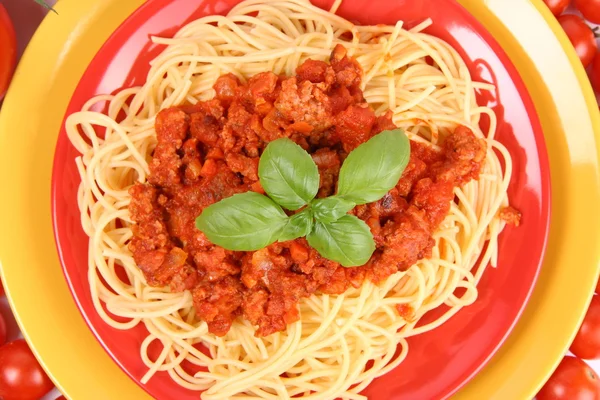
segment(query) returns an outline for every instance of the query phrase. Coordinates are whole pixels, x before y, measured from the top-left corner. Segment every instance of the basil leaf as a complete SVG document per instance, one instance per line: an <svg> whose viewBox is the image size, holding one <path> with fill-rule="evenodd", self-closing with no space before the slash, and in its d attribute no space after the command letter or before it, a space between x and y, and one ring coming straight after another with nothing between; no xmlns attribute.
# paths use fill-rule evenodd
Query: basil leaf
<svg viewBox="0 0 600 400"><path fill-rule="evenodd" d="M315 200L311 205L311 209L315 219L320 222L327 223L335 222L346 214L355 207L355 203L336 196L327 198Z"/></svg>
<svg viewBox="0 0 600 400"><path fill-rule="evenodd" d="M276 241L287 223L288 217L279 206L266 196L253 192L240 193L222 200L204 209L202 213L196 220L196 227L205 234L212 243L229 250L238 251L252 251L261 249Z"/></svg>
<svg viewBox="0 0 600 400"><path fill-rule="evenodd" d="M289 210L297 210L312 200L317 194L319 187L319 173L316 165L309 154L298 145L289 139L283 137L268 144L260 159L258 172L261 184L267 194L278 204Z"/></svg>
<svg viewBox="0 0 600 400"><path fill-rule="evenodd" d="M375 243L369 227L365 222L354 216L350 215L345 215L335 222L329 223L325 223L317 222L313 230L307 237L308 242L312 247L318 251L321 256L339 263L345 267L362 266L369 260L375 249Z"/></svg>
<svg viewBox="0 0 600 400"><path fill-rule="evenodd" d="M313 218L309 209L305 209L299 213L294 215L290 217L288 223L284 228L282 233L278 240L279 242L283 242L296 239L308 235L313 228L314 222Z"/></svg>
<svg viewBox="0 0 600 400"><path fill-rule="evenodd" d="M337 196L342 197L357 204L371 203L380 199L397 184L409 160L410 154L410 142L403 130L397 129L382 132L359 146L351 152L342 165L339 176Z"/></svg>

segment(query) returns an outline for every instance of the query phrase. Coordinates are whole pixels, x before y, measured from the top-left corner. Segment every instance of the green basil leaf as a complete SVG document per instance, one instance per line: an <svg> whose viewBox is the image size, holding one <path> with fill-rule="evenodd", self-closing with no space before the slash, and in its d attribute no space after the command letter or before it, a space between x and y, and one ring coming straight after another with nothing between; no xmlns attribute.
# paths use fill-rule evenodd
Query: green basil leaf
<svg viewBox="0 0 600 400"><path fill-rule="evenodd" d="M336 196L313 201L311 205L311 209L315 219L320 222L325 223L329 223L337 221L355 207L355 203Z"/></svg>
<svg viewBox="0 0 600 400"><path fill-rule="evenodd" d="M252 251L261 249L275 242L279 237L289 218L278 205L266 196L253 192L240 193L222 200L204 209L202 213L196 220L196 227L204 233L211 242L226 249L236 251Z"/></svg>
<svg viewBox="0 0 600 400"><path fill-rule="evenodd" d="M312 247L318 251L320 255L330 260L336 261L345 267L351 267L364 265L369 260L375 249L375 243L369 227L365 222L354 216L350 215L345 215L335 222L329 223L325 223L317 222L313 230L307 237L308 242Z"/></svg>
<svg viewBox="0 0 600 400"><path fill-rule="evenodd" d="M401 129L384 131L359 146L351 152L342 165L339 176L337 196L342 197L357 204L371 203L380 199L397 184L410 158L410 141Z"/></svg>
<svg viewBox="0 0 600 400"><path fill-rule="evenodd" d="M313 217L309 209L305 209L299 213L292 216L289 220L287 224L284 228L282 233L278 240L279 242L283 242L296 239L305 236L309 234L313 228L314 222Z"/></svg>
<svg viewBox="0 0 600 400"><path fill-rule="evenodd" d="M309 154L290 139L282 138L269 143L260 159L258 172L261 184L265 191L276 203L289 210L297 210L312 200L317 194L319 187L319 173L316 165Z"/></svg>

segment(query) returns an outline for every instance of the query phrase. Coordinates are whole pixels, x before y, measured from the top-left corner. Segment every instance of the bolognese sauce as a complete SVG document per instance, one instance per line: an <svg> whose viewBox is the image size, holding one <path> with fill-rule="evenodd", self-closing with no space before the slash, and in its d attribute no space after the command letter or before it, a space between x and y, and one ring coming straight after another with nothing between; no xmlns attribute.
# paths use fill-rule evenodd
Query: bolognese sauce
<svg viewBox="0 0 600 400"><path fill-rule="evenodd" d="M376 243L375 253L363 267L347 268L320 256L303 238L271 245L255 252L229 251L214 245L195 227L195 219L208 206L233 194L251 191L263 193L258 177L259 157L268 143L282 137L288 137L310 153L320 172L319 198L334 195L341 163L353 149L381 131L395 128L390 111L378 117L366 102L360 88L362 69L341 45L333 50L329 63L309 59L298 67L295 76L287 77L268 72L257 74L244 83L232 75L221 76L214 85L215 97L211 100L163 110L156 117L157 144L152 157L147 183L134 185L130 190L131 200L129 208L134 225L129 250L151 286L169 286L172 291L191 291L197 316L206 322L211 333L221 336L226 334L237 317L244 318L258 327L255 335L263 337L286 329L286 325L299 320L298 301L315 293L340 294L352 287L359 288L367 279L377 284L397 271L405 271L420 259L430 257L435 242L432 235L448 213L454 197L454 188L478 177L486 156L486 143L464 127L459 127L443 141L441 152L412 141L410 161L397 185L379 201L355 207L350 213L364 220L370 228Z"/></svg>

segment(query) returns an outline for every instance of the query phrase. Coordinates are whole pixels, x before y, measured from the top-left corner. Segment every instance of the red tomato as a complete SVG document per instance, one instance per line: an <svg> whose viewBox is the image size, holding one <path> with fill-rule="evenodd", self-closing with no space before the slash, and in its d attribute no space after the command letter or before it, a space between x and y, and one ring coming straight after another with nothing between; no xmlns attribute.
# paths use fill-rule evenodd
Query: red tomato
<svg viewBox="0 0 600 400"><path fill-rule="evenodd" d="M575 0L575 5L577 9L581 12L585 19L591 22L596 24L600 24L600 0Z"/></svg>
<svg viewBox="0 0 600 400"><path fill-rule="evenodd" d="M55 400L68 400L64 397L66 396L60 395L62 396L60 396Z"/></svg>
<svg viewBox="0 0 600 400"><path fill-rule="evenodd" d="M4 289L2 285L2 281L0 279L0 296L3 296L4 294Z"/></svg>
<svg viewBox="0 0 600 400"><path fill-rule="evenodd" d="M593 32L583 19L576 15L563 15L557 19L558 21L566 33L574 47L585 68L591 63L597 50L597 43Z"/></svg>
<svg viewBox="0 0 600 400"><path fill-rule="evenodd" d="M543 0L553 14L557 17L561 15L568 7L571 1L572 0Z"/></svg>
<svg viewBox="0 0 600 400"><path fill-rule="evenodd" d="M596 92L600 94L600 52L597 52L593 60L591 69L590 70L590 79L593 87ZM596 293L600 293L600 280L596 289Z"/></svg>
<svg viewBox="0 0 600 400"><path fill-rule="evenodd" d="M6 334L7 336L6 327L6 323L1 313L0 316L0 346L2 346L6 341Z"/></svg>
<svg viewBox="0 0 600 400"><path fill-rule="evenodd" d="M37 361L27 344L22 338L0 347L0 397L4 400L35 400L39 399L51 390L54 386Z"/></svg>
<svg viewBox="0 0 600 400"><path fill-rule="evenodd" d="M552 376L536 396L536 400L595 400L600 399L600 382L594 371L583 361L575 357L569 356L565 356Z"/></svg>
<svg viewBox="0 0 600 400"><path fill-rule="evenodd" d="M0 4L0 101L3 99L9 84L16 62L16 38L14 28L10 18L6 10L2 4Z"/></svg>
<svg viewBox="0 0 600 400"><path fill-rule="evenodd" d="M594 296L587 311L585 318L570 348L571 352L581 359L596 359L600 358L600 296Z"/></svg>

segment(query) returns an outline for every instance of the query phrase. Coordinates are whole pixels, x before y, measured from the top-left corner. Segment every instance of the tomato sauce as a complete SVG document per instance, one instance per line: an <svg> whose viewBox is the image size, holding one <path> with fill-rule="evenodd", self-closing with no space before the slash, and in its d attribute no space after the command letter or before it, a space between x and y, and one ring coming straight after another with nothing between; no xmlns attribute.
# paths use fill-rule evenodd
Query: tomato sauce
<svg viewBox="0 0 600 400"><path fill-rule="evenodd" d="M508 224L518 227L520 225L522 216L520 211L519 211L513 207L509 206L501 209L499 213L499 218L504 221Z"/></svg>
<svg viewBox="0 0 600 400"><path fill-rule="evenodd" d="M195 218L208 206L233 194L249 191L263 192L258 179L258 164L261 153L269 142L282 137L290 138L311 154L320 171L319 197L334 195L341 163L353 149L381 131L396 128L391 119L391 111L378 117L365 101L360 86L363 71L355 60L347 56L344 48L338 45L332 53L330 63L308 60L297 68L297 76L285 77L266 72L253 76L245 85L232 75L221 76L214 85L215 99L193 105L164 109L157 115L155 125L158 143L154 151L147 183L134 185L130 190L132 198L129 210L135 223L129 248L151 286L169 286L174 291L191 290L198 317L207 322L211 333L225 335L236 318L245 318L258 327L255 335L262 336L285 330L287 325L298 320L298 301L314 293L340 294L352 287L359 288L367 278L377 284L397 271L406 270L420 259L430 257L434 242L432 234L450 210L454 187L478 178L486 151L486 143L462 126L444 140L443 150L439 153L424 145L412 142L410 161L397 186L377 202L357 207L350 212L365 221L372 231L377 248L367 265L346 269L337 263L323 258L302 239L273 244L256 252L233 252L214 245L195 226Z"/></svg>

